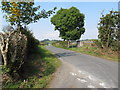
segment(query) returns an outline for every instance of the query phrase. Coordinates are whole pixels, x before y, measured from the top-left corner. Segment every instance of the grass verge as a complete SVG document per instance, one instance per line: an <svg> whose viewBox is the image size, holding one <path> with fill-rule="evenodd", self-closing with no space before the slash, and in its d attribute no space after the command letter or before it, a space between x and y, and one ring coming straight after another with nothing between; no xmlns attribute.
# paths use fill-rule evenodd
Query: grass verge
<svg viewBox="0 0 120 90"><path fill-rule="evenodd" d="M84 46L77 48L69 48L63 47L59 45L57 46L56 44L55 47L61 48L74 51L85 54L95 56L109 60L117 61L120 62L120 59L118 57L118 52L116 52L109 50L104 50L97 47L94 47L90 46L92 47L88 46Z"/></svg>
<svg viewBox="0 0 120 90"><path fill-rule="evenodd" d="M58 60L52 53L47 50L46 50L44 46L39 46L38 51L37 53L30 56L29 59L25 65L23 65L23 70L24 68L23 73L22 80L19 80L15 82L9 82L5 84L3 88L46 88L50 81L52 80L53 74L60 65L61 64L60 60Z"/></svg>

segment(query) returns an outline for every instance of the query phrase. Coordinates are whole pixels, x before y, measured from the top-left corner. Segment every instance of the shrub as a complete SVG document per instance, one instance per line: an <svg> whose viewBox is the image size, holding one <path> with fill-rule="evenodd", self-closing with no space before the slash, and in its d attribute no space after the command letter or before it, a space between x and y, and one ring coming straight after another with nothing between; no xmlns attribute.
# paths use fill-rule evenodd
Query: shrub
<svg viewBox="0 0 120 90"><path fill-rule="evenodd" d="M13 32L0 33L0 38L1 42L0 44L0 48L3 58L3 69L2 67L3 71L3 74L9 74L13 79L17 79L19 78L19 74L18 72L24 62L26 54L27 39L25 35L17 32L15 31L11 31Z"/></svg>
<svg viewBox="0 0 120 90"><path fill-rule="evenodd" d="M103 48L101 43L100 40L94 40L95 43L98 48Z"/></svg>
<svg viewBox="0 0 120 90"><path fill-rule="evenodd" d="M28 58L31 54L36 53L37 53L39 42L33 35L31 31L28 30L28 28L21 28L21 33L17 32L16 30L12 30L12 31L6 29L5 32L6 33L0 33L0 48L3 58L3 66L2 71L3 69L3 74L5 77L6 79L6 75L7 76L13 79L14 80L16 80L21 79L22 73L23 75L22 70L26 69L22 66L27 64L28 60ZM5 81L4 79L3 82Z"/></svg>
<svg viewBox="0 0 120 90"><path fill-rule="evenodd" d="M23 35L24 33L27 37L27 56L32 55L30 54L36 53L38 49L37 49L39 44L39 40L35 39L35 37L34 37L32 32L27 28L26 27L21 29L23 30L21 31Z"/></svg>
<svg viewBox="0 0 120 90"><path fill-rule="evenodd" d="M67 48L67 43L69 42L65 41L56 41L58 42L54 42L53 45L59 47Z"/></svg>
<svg viewBox="0 0 120 90"><path fill-rule="evenodd" d="M112 51L120 51L120 41L113 41L112 46L111 47Z"/></svg>

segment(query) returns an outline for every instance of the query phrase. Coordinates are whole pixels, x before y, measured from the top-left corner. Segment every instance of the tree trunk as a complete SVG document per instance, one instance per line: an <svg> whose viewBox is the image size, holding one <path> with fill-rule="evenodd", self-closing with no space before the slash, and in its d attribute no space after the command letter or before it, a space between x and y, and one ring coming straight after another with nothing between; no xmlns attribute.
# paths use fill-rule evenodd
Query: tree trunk
<svg viewBox="0 0 120 90"><path fill-rule="evenodd" d="M18 24L18 31L20 34L21 29L20 31L20 24Z"/></svg>
<svg viewBox="0 0 120 90"><path fill-rule="evenodd" d="M13 32L9 33L8 35L6 34L3 35L3 34L0 35L1 39L1 42L0 47L1 53L3 57L5 67L7 64L7 54L8 50L9 42L10 37Z"/></svg>
<svg viewBox="0 0 120 90"><path fill-rule="evenodd" d="M0 52L0 64L1 66L3 62L2 59L1 49Z"/></svg>
<svg viewBox="0 0 120 90"><path fill-rule="evenodd" d="M108 35L107 46L106 46L108 49L110 42L109 44L110 40L110 30L108 30Z"/></svg>
<svg viewBox="0 0 120 90"><path fill-rule="evenodd" d="M70 48L70 41L68 39L68 48Z"/></svg>
<svg viewBox="0 0 120 90"><path fill-rule="evenodd" d="M7 53L3 54L3 58L4 62L3 61L4 64L2 65L6 66L7 64L7 54L5 54Z"/></svg>
<svg viewBox="0 0 120 90"><path fill-rule="evenodd" d="M77 45L75 46L80 47L80 41L76 41L77 43Z"/></svg>
<svg viewBox="0 0 120 90"><path fill-rule="evenodd" d="M18 68L21 67L23 59L25 56L26 48L27 44L27 40L26 36L20 33L16 32L12 31L14 32L4 33L5 34L0 33L0 50L2 55L3 61L3 65L6 66L11 63L16 62L14 61L18 60L17 63L19 62L20 64L20 66L16 68ZM8 57L9 56L11 57Z"/></svg>

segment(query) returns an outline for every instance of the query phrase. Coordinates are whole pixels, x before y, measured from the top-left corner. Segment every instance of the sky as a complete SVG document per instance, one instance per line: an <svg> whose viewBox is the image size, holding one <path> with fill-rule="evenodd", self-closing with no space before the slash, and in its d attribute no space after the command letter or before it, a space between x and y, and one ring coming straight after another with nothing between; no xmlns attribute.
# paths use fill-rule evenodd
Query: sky
<svg viewBox="0 0 120 90"><path fill-rule="evenodd" d="M57 7L56 13L60 8L70 9L69 8L73 6L80 10L80 12L84 14L85 16L85 24L84 29L85 27L85 32L80 39L80 40L89 39L97 39L98 33L97 25L99 21L101 16L101 13L104 9L104 14L110 13L108 12L111 10L118 10L118 2L35 2L35 6L41 5L39 6L41 6L40 10L45 9L46 11L49 10L54 9L52 8ZM58 39L56 40L61 40L61 38L59 38L59 32L54 30L54 25L51 24L50 19L53 15L56 15L54 14L49 17L50 18L44 19L40 19L37 23L33 23L29 25L28 26L30 30L32 30L33 33L36 38L40 40L47 39L54 40ZM5 26L5 25L9 24L4 21L6 20L2 18L3 15L4 14L0 12L0 16L2 19L2 25L1 24L1 19L0 22L0 33L1 31L1 26Z"/></svg>

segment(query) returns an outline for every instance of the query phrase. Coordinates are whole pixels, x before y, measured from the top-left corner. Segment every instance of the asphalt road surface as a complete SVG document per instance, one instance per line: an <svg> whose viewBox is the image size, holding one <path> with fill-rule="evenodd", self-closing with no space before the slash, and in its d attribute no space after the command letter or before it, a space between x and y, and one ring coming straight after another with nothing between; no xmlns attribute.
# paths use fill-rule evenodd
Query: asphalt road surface
<svg viewBox="0 0 120 90"><path fill-rule="evenodd" d="M52 88L118 88L118 62L102 59L97 57L83 54L72 51L59 48L57 48L53 46L46 46L47 49L53 53L58 56L58 58L62 61L62 65L61 66L57 71L55 74L55 76L49 87Z"/></svg>

